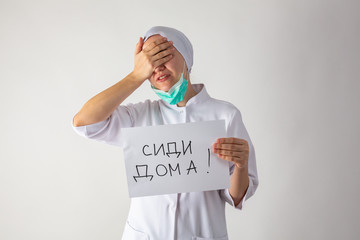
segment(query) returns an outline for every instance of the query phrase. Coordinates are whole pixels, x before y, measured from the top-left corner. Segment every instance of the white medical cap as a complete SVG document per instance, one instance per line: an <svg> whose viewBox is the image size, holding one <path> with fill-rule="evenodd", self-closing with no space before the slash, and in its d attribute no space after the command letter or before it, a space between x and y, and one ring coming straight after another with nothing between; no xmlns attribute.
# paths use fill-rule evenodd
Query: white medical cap
<svg viewBox="0 0 360 240"><path fill-rule="evenodd" d="M191 71L191 69L193 65L193 48L191 43L187 37L181 32L173 28L161 26L157 26L150 28L145 34L144 38L144 42L150 37L153 35L159 34L164 37L165 37L170 41L172 41L174 46L181 54L185 60L189 74Z"/></svg>

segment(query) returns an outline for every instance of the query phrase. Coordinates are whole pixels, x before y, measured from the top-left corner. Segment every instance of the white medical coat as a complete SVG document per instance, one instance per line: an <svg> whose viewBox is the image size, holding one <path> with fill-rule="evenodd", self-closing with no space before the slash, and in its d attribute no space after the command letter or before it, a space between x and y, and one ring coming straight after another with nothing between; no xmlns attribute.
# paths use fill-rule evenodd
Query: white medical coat
<svg viewBox="0 0 360 240"><path fill-rule="evenodd" d="M120 105L109 118L101 122L73 128L82 136L122 147L121 128L160 125L225 119L227 136L239 138L247 140L249 144L249 159L248 163L249 185L245 197L236 207L227 189L211 191L183 193L135 198L131 199L131 204L127 221L123 235L123 240L140 240L144 239L167 240L174 239L185 240L189 239L216 240L228 240L225 217L225 201L237 209L242 209L244 201L253 195L258 185L258 180L254 147L243 123L240 111L233 105L227 102L214 99L209 96L203 84L192 84L197 94L188 101L185 107L179 107L167 103L161 100L153 101L148 100L137 104ZM230 171L232 174L234 165L230 164Z"/></svg>

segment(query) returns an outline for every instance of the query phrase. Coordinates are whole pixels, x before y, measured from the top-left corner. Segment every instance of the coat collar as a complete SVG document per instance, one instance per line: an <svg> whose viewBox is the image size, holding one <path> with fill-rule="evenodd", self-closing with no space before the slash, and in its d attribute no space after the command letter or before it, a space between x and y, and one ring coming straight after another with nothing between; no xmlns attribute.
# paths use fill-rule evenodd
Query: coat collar
<svg viewBox="0 0 360 240"><path fill-rule="evenodd" d="M195 104L199 104L199 103L207 101L210 97L207 92L205 87L204 84L192 84L192 85L194 89L197 94L188 100L188 101L184 107L179 107L175 104L176 105L172 105L162 100L160 100L161 105L165 107L173 109L179 111L184 110L182 109L187 108Z"/></svg>

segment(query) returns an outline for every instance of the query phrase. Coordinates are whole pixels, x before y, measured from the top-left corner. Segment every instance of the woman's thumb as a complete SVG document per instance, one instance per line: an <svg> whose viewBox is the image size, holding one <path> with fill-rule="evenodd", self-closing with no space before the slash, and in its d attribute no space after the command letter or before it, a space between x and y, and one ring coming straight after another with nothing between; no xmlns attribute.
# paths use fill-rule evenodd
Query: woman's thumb
<svg viewBox="0 0 360 240"><path fill-rule="evenodd" d="M141 52L142 51L143 41L142 37L141 36L136 46L135 51L135 55Z"/></svg>

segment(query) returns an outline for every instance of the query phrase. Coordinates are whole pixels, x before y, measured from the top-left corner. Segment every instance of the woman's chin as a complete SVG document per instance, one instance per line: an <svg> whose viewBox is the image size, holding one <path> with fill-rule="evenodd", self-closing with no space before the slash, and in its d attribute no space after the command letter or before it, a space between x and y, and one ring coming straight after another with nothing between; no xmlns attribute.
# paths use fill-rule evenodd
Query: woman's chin
<svg viewBox="0 0 360 240"><path fill-rule="evenodd" d="M166 92L169 91L172 86L171 83L167 82L166 83L164 82L160 84L155 85L157 86L154 86L158 89Z"/></svg>

